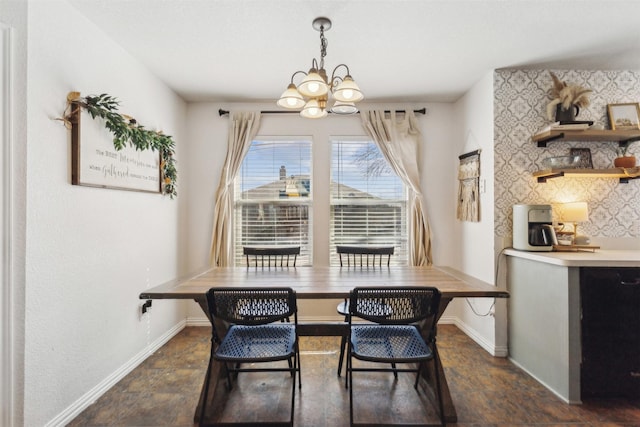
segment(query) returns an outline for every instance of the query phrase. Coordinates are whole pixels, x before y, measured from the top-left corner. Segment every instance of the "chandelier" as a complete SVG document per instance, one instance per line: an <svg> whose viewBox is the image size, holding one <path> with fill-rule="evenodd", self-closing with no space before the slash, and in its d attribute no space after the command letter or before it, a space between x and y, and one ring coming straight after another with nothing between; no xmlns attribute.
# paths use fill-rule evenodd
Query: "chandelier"
<svg viewBox="0 0 640 427"><path fill-rule="evenodd" d="M328 31L331 27L331 21L325 17L318 17L313 22L313 28L320 32L320 59L319 64L315 58L312 61L312 65L308 72L296 71L291 78L291 82L277 102L278 106L290 109L301 109L300 116L307 118L321 118L327 116L327 105L331 95L335 100L330 110L333 114L353 114L359 112L354 103L361 101L364 97L358 86L352 78L348 66L344 64L340 64L334 68L329 80L324 65L324 59L326 55L327 40L324 36L324 31ZM293 79L299 74L306 75L296 87ZM346 74L342 77L336 73L343 66L346 70Z"/></svg>

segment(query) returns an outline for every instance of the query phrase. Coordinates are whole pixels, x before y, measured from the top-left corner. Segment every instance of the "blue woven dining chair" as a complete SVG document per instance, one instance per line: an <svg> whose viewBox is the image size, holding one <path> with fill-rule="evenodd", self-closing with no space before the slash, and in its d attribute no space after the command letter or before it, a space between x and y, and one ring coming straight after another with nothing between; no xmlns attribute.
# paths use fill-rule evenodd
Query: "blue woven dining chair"
<svg viewBox="0 0 640 427"><path fill-rule="evenodd" d="M341 267L354 268L379 268L383 267L383 261L389 268L391 256L394 254L394 246L351 246L337 245L336 250L339 257ZM347 339L344 335L341 340L337 375L341 377ZM338 304L337 309L338 314L343 315L346 323L348 321L349 311L349 303L348 299L344 299L344 301Z"/></svg>
<svg viewBox="0 0 640 427"><path fill-rule="evenodd" d="M436 329L437 315L441 297L440 291L433 287L405 287L401 288L385 287L357 287L350 292L349 340L347 366L350 407L350 425L354 427L353 397L354 391L353 372L389 372L411 372L416 374L414 386L417 389L423 364L429 362L437 364ZM445 425L442 395L439 374L435 367L436 391L441 425ZM354 366L353 359L381 364L395 364L392 368L377 366L371 367L369 364ZM352 323L354 318L362 319L367 322ZM408 364L408 368L398 368L398 364ZM359 391L358 396L364 396L365 392Z"/></svg>
<svg viewBox="0 0 640 427"><path fill-rule="evenodd" d="M295 403L296 373L298 380L298 386L301 387L300 355L298 341L297 301L295 291L287 287L266 288L211 288L206 294L209 313L212 323L211 353L207 373L216 372L212 368L214 362L221 363L226 374L228 391L232 390L232 377L243 372L289 372L292 377L291 410L288 421L279 423L269 422L263 423L273 426L293 426ZM205 390L200 418L200 426L231 425L228 423L204 423L209 390L212 379L208 374L205 380ZM287 361L287 366L276 366L262 367L253 365L276 361ZM243 425L259 425L260 423L246 421L232 424ZM293 316L294 322L281 322ZM227 330L225 324L230 325Z"/></svg>

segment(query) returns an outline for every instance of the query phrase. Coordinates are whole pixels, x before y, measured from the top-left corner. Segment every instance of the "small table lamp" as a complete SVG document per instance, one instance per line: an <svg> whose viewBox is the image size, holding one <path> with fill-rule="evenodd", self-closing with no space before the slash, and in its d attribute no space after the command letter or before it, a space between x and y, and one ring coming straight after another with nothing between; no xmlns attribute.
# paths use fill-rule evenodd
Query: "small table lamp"
<svg viewBox="0 0 640 427"><path fill-rule="evenodd" d="M570 222L573 223L574 231L574 242L577 236L577 222L583 222L588 221L588 206L586 202L573 202L569 203L564 203L562 206L562 212L561 219L566 222Z"/></svg>

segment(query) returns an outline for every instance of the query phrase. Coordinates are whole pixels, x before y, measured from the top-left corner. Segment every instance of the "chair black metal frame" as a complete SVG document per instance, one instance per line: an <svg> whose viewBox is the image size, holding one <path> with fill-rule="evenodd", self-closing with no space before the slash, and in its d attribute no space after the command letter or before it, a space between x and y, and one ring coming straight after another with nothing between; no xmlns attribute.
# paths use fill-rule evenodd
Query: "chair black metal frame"
<svg viewBox="0 0 640 427"><path fill-rule="evenodd" d="M385 254L387 257L386 264L389 268L391 256L394 254L394 246L344 246L340 245L335 247L340 259L340 266L343 267L343 255L346 255L346 259L347 267L369 267L369 256L372 257L371 267L376 267L376 258L378 262L378 267L382 267L382 261ZM341 340L340 349L340 356L337 373L340 377L342 370L347 338L344 335ZM337 309L338 314L344 316L346 322L348 321L349 311L349 302L345 298L344 301L338 304Z"/></svg>
<svg viewBox="0 0 640 427"><path fill-rule="evenodd" d="M227 423L204 423L214 362L219 362L226 373L228 391L232 389L232 374L236 375L241 372L290 372L292 379L291 412L288 422L266 422L261 424L273 426L293 426L295 402L296 372L298 377L298 384L301 388L300 356L297 329L297 302L295 290L287 287L259 288L211 288L206 294L209 313L212 320L211 352L204 389L204 394L200 418L200 426L256 425L261 423L249 422ZM242 363L254 364L287 360L288 367L242 367ZM293 323L280 323L291 316L295 319Z"/></svg>
<svg viewBox="0 0 640 427"><path fill-rule="evenodd" d="M433 287L407 287L401 288L360 287L352 289L350 295L349 337L347 367L350 404L350 426L359 425L353 422L353 372L376 371L414 372L417 376L413 387L417 389L423 364L430 361L435 365L439 358L436 345L437 324L437 315L441 297L440 291ZM364 366L360 367L353 367L353 358L368 362L404 364L413 364L407 368L389 368ZM436 396L440 418L440 425L445 425L440 376L435 368ZM353 324L353 318L359 318L368 322Z"/></svg>
<svg viewBox="0 0 640 427"><path fill-rule="evenodd" d="M274 266L287 267L290 265L291 256L293 256L292 267L296 266L297 257L300 253L301 246L263 246L259 247L255 246L243 246L243 255L246 257L247 267L251 266L251 256L254 260L256 269L258 266L265 267L265 257L266 259L266 266L269 267L272 265L272 260Z"/></svg>

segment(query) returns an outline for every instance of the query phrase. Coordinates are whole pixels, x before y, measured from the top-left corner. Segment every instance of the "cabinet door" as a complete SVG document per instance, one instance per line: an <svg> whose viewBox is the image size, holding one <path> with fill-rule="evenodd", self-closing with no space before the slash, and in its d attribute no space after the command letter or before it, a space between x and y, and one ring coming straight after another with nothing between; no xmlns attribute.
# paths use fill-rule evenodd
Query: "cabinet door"
<svg viewBox="0 0 640 427"><path fill-rule="evenodd" d="M581 393L582 397L640 397L640 268L581 268L582 342Z"/></svg>

